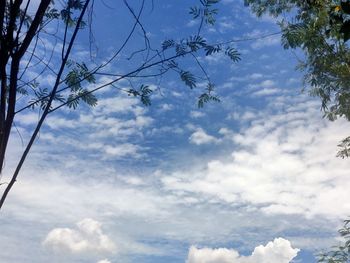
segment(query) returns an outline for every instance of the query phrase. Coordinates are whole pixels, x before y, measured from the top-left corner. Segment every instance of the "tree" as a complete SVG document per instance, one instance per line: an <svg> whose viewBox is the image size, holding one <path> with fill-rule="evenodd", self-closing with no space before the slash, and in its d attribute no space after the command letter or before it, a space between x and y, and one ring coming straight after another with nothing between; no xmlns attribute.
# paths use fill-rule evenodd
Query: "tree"
<svg viewBox="0 0 350 263"><path fill-rule="evenodd" d="M0 175L2 174L9 140L14 123L19 114L31 110L37 111L40 115L39 120L9 182L0 182L0 186L6 186L0 200L0 210L8 194L16 181L23 164L47 116L65 106L75 110L81 102L94 107L97 103L95 92L108 86L113 86L122 79L130 81L131 88L121 91L140 99L143 104L147 106L151 105L151 96L154 91L148 86L141 83L137 89L132 83L133 79L157 78L171 71L176 72L184 83L192 90L196 87L198 76L187 69L180 63L186 58L192 60L207 83L205 89L200 92L198 98L198 106L202 107L207 101L220 101L214 92L214 86L197 56L201 54L209 56L215 53L222 52L235 62L240 59L237 50L226 43L209 44L202 34L202 28L206 25L214 25L217 10L214 5L220 0L200 0L197 6L191 7L189 12L193 19L199 20L199 27L193 35L177 41L172 39L165 40L159 48L153 48L141 20L146 0L138 1L138 7L133 7L125 0L119 4L125 6L133 20L129 33L122 43L109 58L105 58L103 62L92 67L85 61L75 61L70 58L79 32L84 30L88 31L90 38L90 47L94 45L92 33L94 0L66 0L59 3L49 0L43 0L39 2L28 0L0 0L0 73L1 83L0 106ZM130 42L132 37L138 29L142 33L143 49L131 51L129 61L137 54L142 54L144 59L135 68L123 73L108 72L104 71L107 65L123 63L117 58ZM60 44L60 49L53 47L48 61L40 54L40 42L43 34L49 35L56 42ZM54 74L55 78L54 84L50 86L39 83L38 78L47 72ZM107 76L113 79L109 82L99 85L96 80L96 76ZM35 67L41 72L34 77L27 73L30 67ZM54 23L58 29L54 34L47 31ZM29 14L31 9L35 10L34 15ZM94 88L88 88L89 84L94 84ZM20 95L22 100L17 100Z"/></svg>
<svg viewBox="0 0 350 263"><path fill-rule="evenodd" d="M329 263L346 263L350 262L350 230L349 223L350 225L350 220L345 220L344 222L344 226L338 231L340 235L344 240L341 245L333 247L334 248L330 251L325 252L320 254L319 257L318 262Z"/></svg>
<svg viewBox="0 0 350 263"><path fill-rule="evenodd" d="M350 1L334 0L245 0L245 4L249 6L255 14L259 16L266 14L280 18L279 24L282 32L282 44L285 49L299 49L303 52L304 58L299 61L298 69L304 71L304 84L312 96L320 97L322 104L322 108L325 117L332 121L340 117L344 117L350 121L350 51L348 43L350 36ZM341 148L337 155L343 158L350 156L350 137L346 137L339 145Z"/></svg>

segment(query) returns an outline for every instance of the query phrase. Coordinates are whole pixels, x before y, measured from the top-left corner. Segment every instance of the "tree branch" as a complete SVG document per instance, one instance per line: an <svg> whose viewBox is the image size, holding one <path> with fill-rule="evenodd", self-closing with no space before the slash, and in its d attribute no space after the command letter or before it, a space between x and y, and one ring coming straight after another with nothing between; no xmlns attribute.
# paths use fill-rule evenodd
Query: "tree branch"
<svg viewBox="0 0 350 263"><path fill-rule="evenodd" d="M16 181L20 170L34 142L49 111L53 100L56 94L57 89L60 82L60 79L65 67L70 54L78 32L80 28L81 23L90 0L86 0L79 17L75 28L68 46L66 54L64 58L61 63L60 69L57 76L56 81L50 96L49 100L37 125L24 152L23 153L20 160L10 181L2 195L0 201L0 211L4 203L9 192ZM31 34L35 35L35 31ZM42 1L41 4L44 2L46 1ZM49 0L45 0L49 2ZM27 46L29 46L29 42Z"/></svg>
<svg viewBox="0 0 350 263"><path fill-rule="evenodd" d="M52 0L42 0L39 6L35 16L21 45L16 55L20 58L22 57L27 50L39 27L42 21L46 11L51 1Z"/></svg>

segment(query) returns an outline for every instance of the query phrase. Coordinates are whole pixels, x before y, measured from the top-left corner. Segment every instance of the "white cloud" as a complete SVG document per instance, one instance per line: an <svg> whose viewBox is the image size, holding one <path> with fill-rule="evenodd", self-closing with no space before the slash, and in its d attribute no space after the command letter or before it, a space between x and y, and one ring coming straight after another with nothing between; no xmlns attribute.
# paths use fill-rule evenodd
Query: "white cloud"
<svg viewBox="0 0 350 263"><path fill-rule="evenodd" d="M110 263L112 262L107 259L103 259L105 260L101 260L96 263Z"/></svg>
<svg viewBox="0 0 350 263"><path fill-rule="evenodd" d="M268 79L266 80L259 82L261 83L255 84L251 84L250 87L253 88L271 88L276 86L276 85L275 81Z"/></svg>
<svg viewBox="0 0 350 263"><path fill-rule="evenodd" d="M139 151L140 151L140 147L136 145L129 143L125 143L121 144L113 146L108 145L104 147L105 152L110 156L115 157L113 158L129 156L138 157L140 156Z"/></svg>
<svg viewBox="0 0 350 263"><path fill-rule="evenodd" d="M225 54L221 53L215 53L209 56L206 56L205 59L209 64L214 65L225 62L227 58L227 56Z"/></svg>
<svg viewBox="0 0 350 263"><path fill-rule="evenodd" d="M135 114L136 115L138 115L144 111L143 107L138 106L139 102L137 99L131 97L123 96L117 96L119 97L115 97L100 99L98 102L98 104L94 110L93 109L94 113L99 114L121 113L126 113L131 112Z"/></svg>
<svg viewBox="0 0 350 263"><path fill-rule="evenodd" d="M155 119L148 116L145 108L140 106L140 102L136 99L121 95L113 98L109 97L108 98L100 99L96 107L89 109L82 108L78 111L73 112L68 109L69 115L60 114L49 116L48 121L44 126L50 128L50 130L42 130L40 137L46 141L46 143L58 141L61 147L72 148L76 151L81 150L81 151L90 150L95 152L92 154L99 154L100 159L105 159L125 157L139 158L147 148L141 146L144 133L146 128L151 126ZM37 122L38 116L34 113L28 114L19 114L16 120L18 124L18 128L22 129ZM128 141L132 136L132 142ZM88 143L80 143L83 141Z"/></svg>
<svg viewBox="0 0 350 263"><path fill-rule="evenodd" d="M86 218L76 224L76 229L68 228L55 228L49 232L46 238L43 242L44 246L49 247L56 251L67 251L73 253L100 253L105 252L112 253L116 252L116 246L113 242L108 236L103 233L101 226L103 226L99 222L89 218Z"/></svg>
<svg viewBox="0 0 350 263"><path fill-rule="evenodd" d="M263 89L262 89L258 91L252 93L253 96L264 96L277 94L281 92L282 91L276 88L265 88Z"/></svg>
<svg viewBox="0 0 350 263"><path fill-rule="evenodd" d="M270 88L276 85L276 83L272 80L265 80L258 86L261 86L263 88Z"/></svg>
<svg viewBox="0 0 350 263"><path fill-rule="evenodd" d="M288 240L281 238L276 238L273 242L269 242L266 246L261 245L255 248L253 252L250 256L240 256L238 252L234 249L220 248L216 249L208 248L199 248L192 246L189 251L188 257L186 263L289 263L292 259L296 257L299 250L292 248L291 244Z"/></svg>
<svg viewBox="0 0 350 263"><path fill-rule="evenodd" d="M255 42L251 44L251 47L254 49L259 49L272 46L279 45L280 43L280 36L278 35L274 35L276 36L273 36L256 40Z"/></svg>
<svg viewBox="0 0 350 263"><path fill-rule="evenodd" d="M198 111L191 111L190 113L190 117L193 118L201 118L205 116L205 113Z"/></svg>
<svg viewBox="0 0 350 263"><path fill-rule="evenodd" d="M253 79L258 79L263 77L263 74L259 73L254 73L250 75L250 78Z"/></svg>
<svg viewBox="0 0 350 263"><path fill-rule="evenodd" d="M37 113L33 112L29 112L31 113L22 114L18 114L17 118L16 119L17 124L26 126L27 125L33 125L37 124L40 116Z"/></svg>
<svg viewBox="0 0 350 263"><path fill-rule="evenodd" d="M224 202L234 205L240 204L253 207L267 214L300 214L310 218L321 215L327 218L337 218L347 216L350 210L350 204L344 201L350 198L349 190L350 182L344 179L348 175L349 166L348 162L335 157L337 149L336 145L340 140L348 135L349 123L344 120L333 122L321 121L317 103L297 100L287 102L286 98L278 97L272 101L269 109L256 115L251 113L245 125L249 125L238 133L231 132L227 129L223 132L226 139L231 139L236 146L231 155L209 161L206 168L188 173L179 171L163 178L164 185L167 189L180 192L184 191L217 201ZM207 138L205 133L199 133L197 143L215 141L212 137ZM281 111L281 103L283 103L285 110Z"/></svg>
<svg viewBox="0 0 350 263"><path fill-rule="evenodd" d="M264 96L277 94L282 92L280 89L276 88L276 82L272 80L268 79L266 80L259 82L261 83L253 84L249 84L249 88L253 89L250 91L250 95L253 96Z"/></svg>
<svg viewBox="0 0 350 263"><path fill-rule="evenodd" d="M223 248L213 249L209 248L205 248L199 249L194 246L191 246L186 263L232 263L236 261L239 256L238 252L234 250Z"/></svg>
<svg viewBox="0 0 350 263"><path fill-rule="evenodd" d="M214 143L218 143L219 141L220 140L215 137L210 135L208 135L203 129L199 128L189 137L189 141L194 144L198 145Z"/></svg>
<svg viewBox="0 0 350 263"><path fill-rule="evenodd" d="M54 116L50 116L50 121L47 122L47 125L52 129L61 129L59 128L68 129L73 129L79 126L79 122L78 122L75 120L74 119L70 120L67 119Z"/></svg>
<svg viewBox="0 0 350 263"><path fill-rule="evenodd" d="M160 105L160 110L163 111L170 111L174 108L173 105L165 103Z"/></svg>

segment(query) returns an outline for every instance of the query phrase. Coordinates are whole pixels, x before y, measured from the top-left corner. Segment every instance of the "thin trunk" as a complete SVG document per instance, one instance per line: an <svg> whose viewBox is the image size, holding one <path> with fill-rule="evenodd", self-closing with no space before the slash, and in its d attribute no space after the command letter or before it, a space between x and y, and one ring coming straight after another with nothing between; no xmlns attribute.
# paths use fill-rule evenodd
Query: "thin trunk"
<svg viewBox="0 0 350 263"><path fill-rule="evenodd" d="M0 175L2 172L6 151L15 113L17 86L17 81L19 70L19 64L22 57L24 55L36 33L39 26L51 1L52 0L42 0L39 6L34 19L30 26L22 45L18 48L18 43L14 43L13 36L15 26L19 11L20 6L23 0L18 0L11 6L9 23L7 29L6 39L4 39L0 56L2 60L0 62L5 69L10 56L12 56L10 78L8 97L7 113L0 139ZM0 110L2 110L1 114L5 114L6 104L6 85L2 85L1 89ZM6 73L4 82L2 78L2 84L6 84Z"/></svg>
<svg viewBox="0 0 350 263"><path fill-rule="evenodd" d="M3 30L5 14L6 4L6 0L0 0L0 36L1 34L0 38L0 42L2 42L3 38Z"/></svg>
<svg viewBox="0 0 350 263"><path fill-rule="evenodd" d="M0 174L2 171L3 165L5 157L5 153L7 148L8 141L10 134L13 122L14 117L17 91L17 78L19 70L19 61L17 58L13 58L11 64L10 80L9 85L9 92L8 103L6 119L4 123L3 135L1 139L0 150Z"/></svg>
<svg viewBox="0 0 350 263"><path fill-rule="evenodd" d="M4 131L6 108L6 92L7 82L6 65L0 65L1 90L0 99L0 143L2 140ZM1 173L1 168L0 171Z"/></svg>
<svg viewBox="0 0 350 263"><path fill-rule="evenodd" d="M49 112L50 108L56 94L60 81L62 75L73 46L83 18L90 1L91 0L87 0L85 3L78 20L71 39L69 44L64 58L61 63L60 69L57 76L55 84L52 90L51 95L46 106L44 111L37 125L23 154L22 155L20 160L13 175L2 196L0 200L0 211L4 203L9 192L13 186L17 179L17 177L28 154L39 132L46 117ZM35 31L34 34L35 36Z"/></svg>

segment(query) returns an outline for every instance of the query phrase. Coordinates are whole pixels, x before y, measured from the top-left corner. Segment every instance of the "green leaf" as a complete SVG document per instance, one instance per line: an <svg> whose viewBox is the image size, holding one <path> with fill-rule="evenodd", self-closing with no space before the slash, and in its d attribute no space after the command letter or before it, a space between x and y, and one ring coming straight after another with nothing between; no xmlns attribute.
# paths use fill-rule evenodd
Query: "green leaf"
<svg viewBox="0 0 350 263"><path fill-rule="evenodd" d="M216 95L211 95L208 93L204 93L200 95L198 99L198 108L203 108L205 104L211 101L216 102L220 102L220 101L219 97L215 96Z"/></svg>
<svg viewBox="0 0 350 263"><path fill-rule="evenodd" d="M207 56L211 55L215 53L219 53L221 50L222 49L220 45L213 45L215 46L210 45L206 45L204 48L205 52L206 52L206 56Z"/></svg>
<svg viewBox="0 0 350 263"><path fill-rule="evenodd" d="M70 94L67 99L67 106L70 108L76 109L77 108L79 104L79 100L77 98L76 100L76 95L74 94Z"/></svg>
<svg viewBox="0 0 350 263"><path fill-rule="evenodd" d="M232 47L228 47L225 52L225 53L233 62L237 62L241 60L239 52L234 48Z"/></svg>
<svg viewBox="0 0 350 263"><path fill-rule="evenodd" d="M201 37L202 36L196 35L195 36L191 36L188 40L187 38L186 44L190 49L192 51L196 51L201 48L206 46L206 40Z"/></svg>
<svg viewBox="0 0 350 263"><path fill-rule="evenodd" d="M88 92L88 90L82 90L76 95L81 97L79 98L88 105L92 107L96 106L97 104L97 99L94 94Z"/></svg>
<svg viewBox="0 0 350 263"><path fill-rule="evenodd" d="M139 90L131 89L130 89L127 91L129 95L131 95L135 97L140 97L140 101L146 106L150 106L151 104L151 99L150 97L153 92L153 90L148 87L150 86L144 85L142 83Z"/></svg>
<svg viewBox="0 0 350 263"><path fill-rule="evenodd" d="M192 89L196 87L196 79L193 74L188 71L181 71L180 74L181 79L186 85Z"/></svg>

